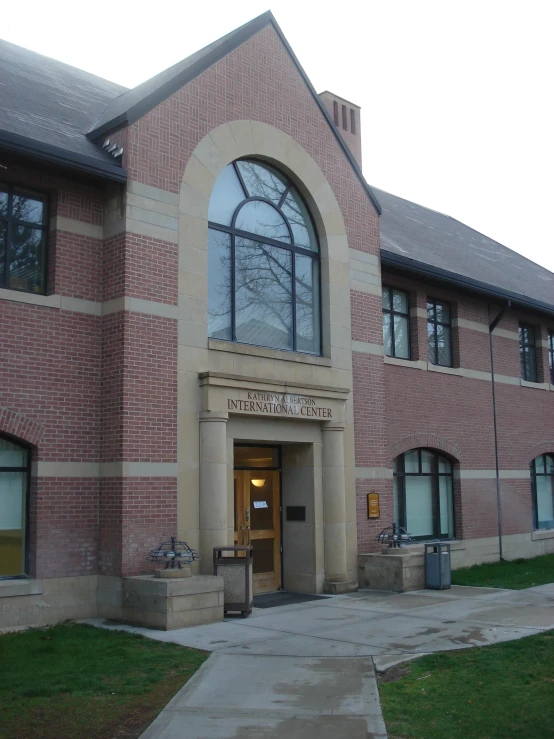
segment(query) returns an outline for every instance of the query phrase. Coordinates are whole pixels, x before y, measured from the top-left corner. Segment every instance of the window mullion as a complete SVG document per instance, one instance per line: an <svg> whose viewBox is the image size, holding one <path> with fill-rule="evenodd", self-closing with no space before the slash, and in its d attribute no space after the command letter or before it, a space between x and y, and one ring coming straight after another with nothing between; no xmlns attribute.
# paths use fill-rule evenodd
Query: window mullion
<svg viewBox="0 0 554 739"><path fill-rule="evenodd" d="M291 289L292 311L292 320L293 342L293 350L296 351L297 347L296 322L296 262L295 255L293 252L291 255L292 264L291 267Z"/></svg>
<svg viewBox="0 0 554 739"><path fill-rule="evenodd" d="M236 322L235 309L236 305L235 292L236 288L235 281L235 237L232 233L230 234L231 240L231 273L230 277L231 295L231 330L232 342L236 341Z"/></svg>
<svg viewBox="0 0 554 739"><path fill-rule="evenodd" d="M393 305L393 298L391 298L390 324L391 346L391 356L396 357L395 333L394 326L394 314L395 316Z"/></svg>

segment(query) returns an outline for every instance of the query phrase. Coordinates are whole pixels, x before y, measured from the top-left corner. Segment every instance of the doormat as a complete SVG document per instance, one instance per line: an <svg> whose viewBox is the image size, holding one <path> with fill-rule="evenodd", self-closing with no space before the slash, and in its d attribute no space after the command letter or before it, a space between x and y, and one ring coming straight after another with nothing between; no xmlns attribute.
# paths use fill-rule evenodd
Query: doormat
<svg viewBox="0 0 554 739"><path fill-rule="evenodd" d="M254 596L253 601L254 608L271 608L280 606L291 605L328 598L326 596L307 594L294 593L284 591L262 594Z"/></svg>

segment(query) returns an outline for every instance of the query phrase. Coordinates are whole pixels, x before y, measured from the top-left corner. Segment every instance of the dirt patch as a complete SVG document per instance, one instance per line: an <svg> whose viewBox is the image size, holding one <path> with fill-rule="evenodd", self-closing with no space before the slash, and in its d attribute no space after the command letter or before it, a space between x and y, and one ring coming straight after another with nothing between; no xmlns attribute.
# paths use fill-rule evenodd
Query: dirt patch
<svg viewBox="0 0 554 739"><path fill-rule="evenodd" d="M392 666L383 672L377 672L376 675L378 683L388 683L395 682L406 676L410 673L410 666L406 663L401 663L401 664Z"/></svg>

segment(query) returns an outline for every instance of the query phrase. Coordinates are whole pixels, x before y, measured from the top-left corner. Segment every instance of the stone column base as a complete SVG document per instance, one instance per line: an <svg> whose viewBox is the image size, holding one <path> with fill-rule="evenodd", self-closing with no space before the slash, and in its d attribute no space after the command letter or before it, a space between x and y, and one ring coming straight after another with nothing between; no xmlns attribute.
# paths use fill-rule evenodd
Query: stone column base
<svg viewBox="0 0 554 739"><path fill-rule="evenodd" d="M354 592L358 590L358 584L356 583L345 581L326 581L323 585L323 592L327 594L337 595L346 593L350 592Z"/></svg>

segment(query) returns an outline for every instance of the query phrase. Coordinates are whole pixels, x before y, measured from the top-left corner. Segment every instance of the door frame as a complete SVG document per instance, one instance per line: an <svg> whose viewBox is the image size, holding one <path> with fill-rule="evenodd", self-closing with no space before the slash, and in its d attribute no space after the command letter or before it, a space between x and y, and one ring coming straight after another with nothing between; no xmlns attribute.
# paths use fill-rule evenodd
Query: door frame
<svg viewBox="0 0 554 739"><path fill-rule="evenodd" d="M233 442L233 457L235 447L245 447L268 448L277 450L277 466L265 467L257 467L235 466L233 461L233 473L239 471L270 471L277 472L279 493L279 514L278 518L279 528L279 562L280 570L279 589L283 590L284 575L283 568L283 518L282 495L282 460L281 445L273 443L243 442L245 441L237 442ZM236 523L234 520L233 525L233 530ZM233 496L234 494L234 484L233 486Z"/></svg>

